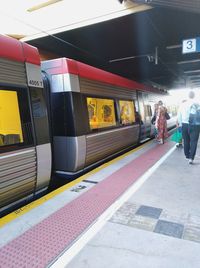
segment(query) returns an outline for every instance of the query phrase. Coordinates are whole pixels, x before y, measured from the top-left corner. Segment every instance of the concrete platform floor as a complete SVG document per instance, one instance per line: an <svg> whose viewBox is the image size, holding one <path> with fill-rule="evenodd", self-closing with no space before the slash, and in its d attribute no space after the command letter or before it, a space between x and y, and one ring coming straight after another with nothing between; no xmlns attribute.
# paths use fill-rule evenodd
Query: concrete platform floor
<svg viewBox="0 0 200 268"><path fill-rule="evenodd" d="M187 268L200 267L200 178L199 174L200 160L199 146L193 166L184 159L183 149L177 147L171 142L159 146L154 140L143 146L107 163L79 179L70 186L64 186L44 198L17 211L0 220L0 268L19 267L83 268L102 268L106 267L117 268L166 268ZM81 225L81 231L75 227ZM78 235L74 235L74 228ZM89 216L93 214L93 219ZM64 240L68 239L69 243Z"/></svg>
<svg viewBox="0 0 200 268"><path fill-rule="evenodd" d="M118 210L104 226L65 267L72 268L101 268L105 267L118 268L191 268L200 267L200 173L200 150L198 146L197 154L193 165L189 165L187 160L184 158L183 149L177 148L173 152L145 182Z"/></svg>

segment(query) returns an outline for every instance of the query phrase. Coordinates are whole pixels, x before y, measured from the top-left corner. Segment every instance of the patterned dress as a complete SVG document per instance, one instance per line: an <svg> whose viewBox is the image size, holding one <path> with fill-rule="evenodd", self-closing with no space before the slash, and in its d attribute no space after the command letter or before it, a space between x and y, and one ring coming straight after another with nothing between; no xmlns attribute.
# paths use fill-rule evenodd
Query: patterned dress
<svg viewBox="0 0 200 268"><path fill-rule="evenodd" d="M157 129L158 134L157 135L157 139L163 143L164 143L164 139L168 137L169 135L167 129L167 122L165 114L167 111L167 109L163 106L159 106L157 115L156 119L155 126Z"/></svg>

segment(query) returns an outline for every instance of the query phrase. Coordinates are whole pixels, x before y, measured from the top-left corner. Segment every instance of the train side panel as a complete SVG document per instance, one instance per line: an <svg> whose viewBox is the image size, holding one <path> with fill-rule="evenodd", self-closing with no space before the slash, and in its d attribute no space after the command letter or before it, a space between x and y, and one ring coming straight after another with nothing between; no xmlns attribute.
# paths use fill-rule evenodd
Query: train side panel
<svg viewBox="0 0 200 268"><path fill-rule="evenodd" d="M88 166L124 149L127 149L128 147L136 145L138 143L139 135L139 124L123 126L118 123L115 128L108 130L103 130L98 133L90 131L86 136L86 154L85 165ZM125 88L104 83L80 77L80 92L84 95L88 97L93 96L103 98L111 98L115 100L127 100L136 101L136 90L129 90ZM87 122L90 120L87 118Z"/></svg>
<svg viewBox="0 0 200 268"><path fill-rule="evenodd" d="M22 198L27 197L32 195L34 191L37 178L37 168L36 151L35 147L29 147L28 149L24 149L0 154L0 191L1 193L0 198L0 202L2 208L8 206L14 202L19 200Z"/></svg>
<svg viewBox="0 0 200 268"><path fill-rule="evenodd" d="M138 143L139 133L139 127L137 126L130 126L121 129L117 129L109 131L105 131L101 133L97 134L89 135L86 136L87 151L85 163L87 167L88 166L96 162L123 150L133 146L137 144Z"/></svg>
<svg viewBox="0 0 200 268"><path fill-rule="evenodd" d="M37 111L41 111L40 100L36 103L32 102L31 94L30 90L42 90L42 84L37 84L42 81L38 79L41 75L39 55L37 49L26 44L20 42L12 38L0 35L0 122L0 213L6 209L22 201L31 198L38 190L48 186L50 175L51 165L45 172L41 172L40 160L45 156L49 164L51 161L51 154L49 140L41 143L36 135L38 131L38 126L33 124L40 118L39 112L33 115L34 106ZM39 147L44 145L48 147L47 153L41 154ZM48 128L45 132L49 137Z"/></svg>

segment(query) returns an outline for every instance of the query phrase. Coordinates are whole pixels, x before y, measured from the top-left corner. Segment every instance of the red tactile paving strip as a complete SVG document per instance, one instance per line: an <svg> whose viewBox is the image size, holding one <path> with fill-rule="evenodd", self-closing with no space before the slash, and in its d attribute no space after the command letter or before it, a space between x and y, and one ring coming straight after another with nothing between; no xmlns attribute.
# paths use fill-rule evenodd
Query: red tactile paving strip
<svg viewBox="0 0 200 268"><path fill-rule="evenodd" d="M0 249L0 268L10 268L21 267L31 268L35 267L39 268L45 267L53 261L60 254L86 229L122 194L126 191L128 187L142 175L162 157L173 145L170 142L163 145L159 145L152 149L146 152L117 171L70 203L66 205L62 208L9 243Z"/></svg>

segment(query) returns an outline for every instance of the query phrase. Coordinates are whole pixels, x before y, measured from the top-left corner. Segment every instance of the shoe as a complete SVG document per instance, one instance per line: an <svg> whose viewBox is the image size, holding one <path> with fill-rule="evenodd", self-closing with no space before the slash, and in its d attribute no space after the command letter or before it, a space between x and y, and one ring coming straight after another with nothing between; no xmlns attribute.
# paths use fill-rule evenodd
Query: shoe
<svg viewBox="0 0 200 268"><path fill-rule="evenodd" d="M193 159L189 159L189 164L193 164Z"/></svg>
<svg viewBox="0 0 200 268"><path fill-rule="evenodd" d="M182 144L178 143L176 143L176 148L181 148L182 146Z"/></svg>

